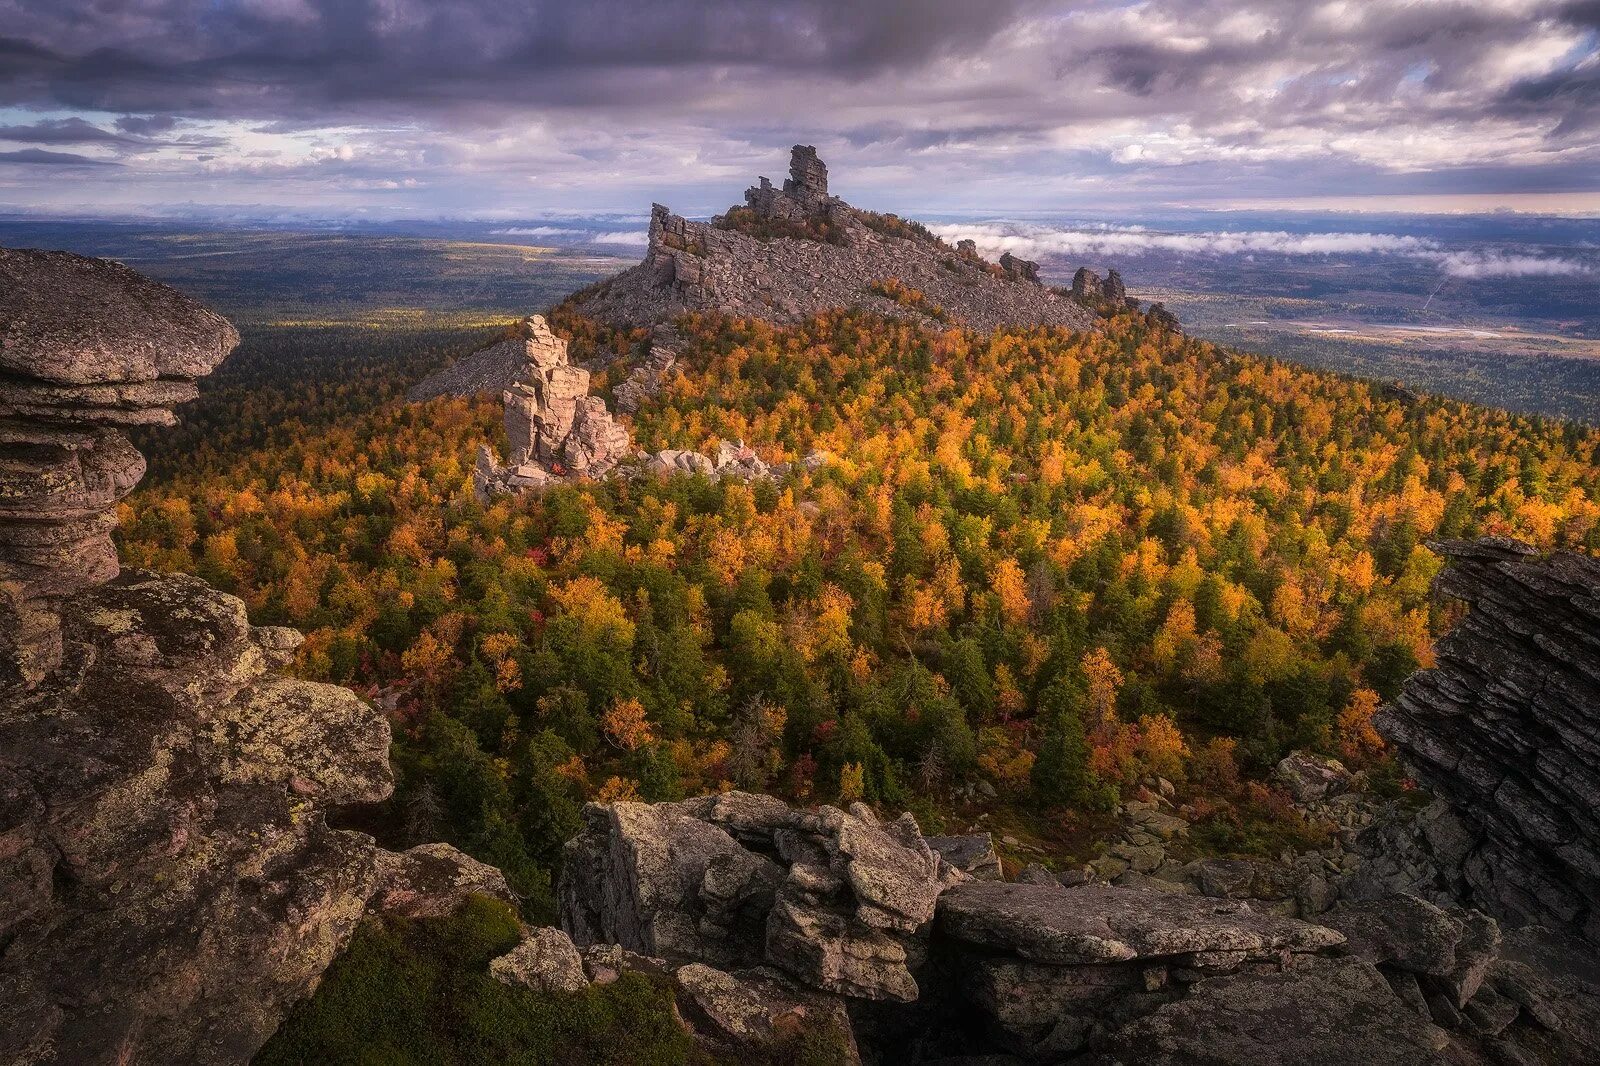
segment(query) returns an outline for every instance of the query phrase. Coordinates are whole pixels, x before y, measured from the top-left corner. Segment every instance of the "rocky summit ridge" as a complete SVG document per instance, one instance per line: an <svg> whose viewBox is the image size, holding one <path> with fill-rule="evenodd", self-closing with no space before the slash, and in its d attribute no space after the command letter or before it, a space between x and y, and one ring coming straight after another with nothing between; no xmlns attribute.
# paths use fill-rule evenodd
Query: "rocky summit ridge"
<svg viewBox="0 0 1600 1066"><path fill-rule="evenodd" d="M291 678L282 672L302 638L293 630L252 625L242 602L190 576L121 571L110 537L116 503L139 482L145 463L123 432L130 425L163 424L239 340L231 324L178 293L113 263L61 253L0 249L0 1064L233 1063L246 1062L277 1027L289 1005L309 994L369 907L416 915L446 911L471 890L509 897L501 874L441 844L391 854L363 834L331 828L327 815L345 805L381 800L392 792L388 720L348 689Z"/></svg>
<svg viewBox="0 0 1600 1066"><path fill-rule="evenodd" d="M1037 264L1006 254L998 264L985 261L970 242L950 246L916 223L855 208L830 192L827 169L812 146L795 145L791 153L790 176L779 188L763 177L745 193L745 203L705 223L687 219L658 204L652 205L648 253L641 264L575 295L571 303L580 313L607 323L637 325L665 322L684 312L707 311L788 322L826 310L859 306L936 329L959 325L985 331L1007 325L1046 325L1079 330L1093 328L1098 311L1068 291L1050 288L1039 280Z"/></svg>

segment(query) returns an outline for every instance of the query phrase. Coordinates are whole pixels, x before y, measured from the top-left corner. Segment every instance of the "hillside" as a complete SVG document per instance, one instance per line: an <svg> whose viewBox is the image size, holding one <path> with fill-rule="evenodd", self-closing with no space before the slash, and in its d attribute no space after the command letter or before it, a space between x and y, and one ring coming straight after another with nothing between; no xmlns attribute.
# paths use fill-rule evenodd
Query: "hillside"
<svg viewBox="0 0 1600 1066"><path fill-rule="evenodd" d="M271 404L197 405L198 439L179 433L150 443L155 479L126 509L125 552L136 564L195 571L244 597L258 618L309 629L303 671L382 692L400 726L404 789L441 788L441 761L505 760L508 777L491 802L446 799L438 826L450 840L484 843L486 810L516 830L493 845L536 899L579 801L598 794L668 797L727 781L822 800L844 788L945 821L992 810L1018 838L1060 855L1092 855L1093 798L1136 787L1152 758L1150 722L1176 726L1177 767L1206 802L1205 833L1227 849L1271 849L1281 833L1269 806L1213 785L1217 758L1259 774L1297 745L1372 759L1360 718L1430 654L1430 636L1448 618L1426 593L1438 565L1423 539L1505 532L1544 547L1596 549L1600 445L1593 433L1441 400L1407 403L1359 383L1225 351L1126 319L1093 334L1013 329L978 338L857 312L828 314L796 327L687 318L675 383L631 418L643 447L700 447L740 436L775 463L826 448L842 461L771 484L711 484L699 479L577 484L482 509L467 490L477 442L498 437L498 400L389 403L319 424L312 386L351 375L349 360L270 386ZM1031 772L1060 700L1102 716L1080 756L1094 773L1061 787ZM249 343L224 373L252 375L270 353ZM304 428L263 447L257 417ZM603 342L569 318L577 357ZM364 393L396 394L369 378Z"/></svg>
<svg viewBox="0 0 1600 1066"><path fill-rule="evenodd" d="M1398 769L1370 723L1455 615L1427 592L1440 564L1423 540L1494 532L1593 553L1600 535L1600 439L1590 432L1435 399L1407 400L1357 382L1219 349L1127 315L1092 333L1020 327L977 336L855 310L784 325L706 315L680 318L675 373L660 394L638 398L631 429L643 447L702 447L741 436L775 464L824 448L840 461L753 484L691 477L574 483L481 506L467 487L478 441L499 438L500 404L489 397L404 404L377 335L327 347L329 364L301 363L291 381L272 378L273 348L245 349L221 377L262 378L256 403L198 401L195 433L153 440L154 483L125 508L124 554L132 564L195 571L247 601L254 619L308 630L298 670L371 693L395 727L396 798L361 823L390 848L442 838L505 870L531 919L552 920L565 843L582 829L584 801L668 801L735 786L809 804L863 801L890 813L909 807L927 834L988 831L1009 874L1031 865L1136 887L1148 868L1205 871L1216 856L1283 881L1282 853L1363 862L1322 815L1298 805L1272 768L1296 748L1333 754L1366 773L1365 805L1403 794ZM361 986L382 976L365 946L322 998L268 1061L293 1061L353 1025L372 1040L398 1023L365 1019ZM1163 779L1174 791L1161 810L1188 828L1154 850L1127 821ZM556 321L579 361L613 345L615 335L565 311ZM321 416L360 377L359 395L390 398ZM260 419L301 428L264 446ZM598 372L595 387L614 388L621 366ZM605 1026L573 1039L616 1039ZM458 1010L444 999L417 1010Z"/></svg>

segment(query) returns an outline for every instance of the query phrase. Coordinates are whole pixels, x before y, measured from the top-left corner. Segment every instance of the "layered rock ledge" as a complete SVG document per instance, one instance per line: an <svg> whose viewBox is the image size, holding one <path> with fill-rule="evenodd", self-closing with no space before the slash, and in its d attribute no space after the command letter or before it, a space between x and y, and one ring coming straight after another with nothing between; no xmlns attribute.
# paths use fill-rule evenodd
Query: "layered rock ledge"
<svg viewBox="0 0 1600 1066"><path fill-rule="evenodd" d="M393 855L362 834L329 828L327 813L343 805L381 800L391 792L388 724L381 713L344 688L301 681L282 673L302 638L292 630L253 626L241 601L189 576L120 571L110 538L115 503L134 487L145 467L121 427L164 423L238 340L230 324L177 293L115 264L60 253L0 250L0 750L0 1063L241 1063L249 1060L295 1001L309 994L371 904L411 914L440 913L474 891L510 896L499 873L439 844Z"/></svg>
<svg viewBox="0 0 1600 1066"><path fill-rule="evenodd" d="M1449 805L1460 828L1441 844L1444 862L1457 866L1475 905L1515 923L1533 923L1576 932L1600 942L1600 644L1600 560L1567 552L1542 558L1526 545L1498 538L1433 544L1450 561L1435 590L1469 605L1465 618L1436 646L1437 666L1412 676L1397 699L1374 718L1379 732L1399 750L1418 782Z"/></svg>

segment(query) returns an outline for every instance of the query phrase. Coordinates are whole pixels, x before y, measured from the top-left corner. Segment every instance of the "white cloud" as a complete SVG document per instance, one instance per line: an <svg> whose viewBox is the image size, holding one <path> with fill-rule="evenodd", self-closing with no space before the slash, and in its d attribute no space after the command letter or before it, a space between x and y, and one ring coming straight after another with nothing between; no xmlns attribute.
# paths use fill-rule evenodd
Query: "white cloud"
<svg viewBox="0 0 1600 1066"><path fill-rule="evenodd" d="M1081 261L1158 253L1205 255L1275 254L1288 256L1389 255L1433 263L1449 276L1466 279L1498 277L1577 276L1592 273L1594 268L1581 260L1498 250L1451 251L1434 239L1398 234L1351 232L1296 233L1281 231L1235 231L1165 232L1138 226L1090 225L1066 228L1024 223L996 222L988 223L936 225L929 228L949 242L973 239L982 252L992 257L1007 252L1027 258L1058 258Z"/></svg>
<svg viewBox="0 0 1600 1066"><path fill-rule="evenodd" d="M1444 255L1438 260L1445 273L1453 277L1468 279L1499 277L1559 277L1587 275L1594 272L1589 265L1574 259L1541 257L1493 252L1459 252Z"/></svg>

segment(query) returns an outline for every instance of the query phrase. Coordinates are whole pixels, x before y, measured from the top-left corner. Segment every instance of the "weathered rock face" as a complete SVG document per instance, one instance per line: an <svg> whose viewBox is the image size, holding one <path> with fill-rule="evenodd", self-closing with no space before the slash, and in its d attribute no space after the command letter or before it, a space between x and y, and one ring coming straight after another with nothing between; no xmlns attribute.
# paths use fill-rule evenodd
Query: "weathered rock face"
<svg viewBox="0 0 1600 1066"><path fill-rule="evenodd" d="M614 393L619 411L631 414L637 412L644 402L660 394L665 387L668 376L676 363L677 353L674 349L653 343L645 360L631 370L628 377L614 389Z"/></svg>
<svg viewBox="0 0 1600 1066"><path fill-rule="evenodd" d="M172 423L171 407L195 396L194 379L209 373L239 341L227 321L176 292L119 265L60 252L0 249L0 683L38 680L57 664L62 650L52 608L61 598L114 576L119 568L111 538L115 506L142 477L145 462L122 431L128 426Z"/></svg>
<svg viewBox="0 0 1600 1066"><path fill-rule="evenodd" d="M1 462L0 564L10 616L0 628L9 658L0 682L0 1062L236 1063L246 1061L275 1029L287 1005L309 993L374 898L419 912L467 886L504 890L503 878L445 847L392 856L363 835L328 828L329 808L382 799L391 791L388 722L350 691L280 675L301 639L294 631L251 626L242 602L191 577L117 571L108 536L112 505L136 483L144 464L117 426L171 421L167 405L193 393L192 379L215 366L237 339L228 323L166 288L115 265L64 254L0 251Z"/></svg>
<svg viewBox="0 0 1600 1066"><path fill-rule="evenodd" d="M741 441L722 441L714 455L669 448L649 455L633 450L628 429L613 418L600 396L588 395L590 372L569 362L566 342L551 332L542 316L532 316L523 322L517 337L503 341L468 359L487 369L506 363L502 348L514 351L522 366L503 394L505 428L512 453L504 463L486 444L480 447L472 475L475 491L480 498L543 488L554 482L585 477L597 478L619 473L656 476L699 473L716 479L756 480L784 476L790 464L768 464ZM658 393L677 357L669 350L653 348L650 358L616 392L630 411ZM822 452L808 455L801 461L809 471L829 460Z"/></svg>
<svg viewBox="0 0 1600 1066"><path fill-rule="evenodd" d="M1009 256L998 268L979 259L975 247L956 249L928 237L869 225L869 218L828 192L827 170L809 146L794 147L789 178L781 190L764 178L746 193L746 210L762 223L827 224L829 240L784 236L767 240L718 223L691 222L657 203L652 210L649 253L643 263L573 297L580 312L614 324L645 324L667 321L686 311L712 311L784 322L802 319L823 310L860 306L936 329L959 323L983 331L1009 324L1092 328L1097 316L1078 301L1038 284L1037 265ZM924 294L928 304L915 306L874 293L870 286L892 278ZM928 312L931 304L943 309L942 319Z"/></svg>
<svg viewBox="0 0 1600 1066"><path fill-rule="evenodd" d="M673 804L620 803L587 808L588 830L568 845L560 891L563 925L579 944L616 943L626 949L675 961L698 960L725 967L776 966L811 988L864 999L913 1000L918 992L910 969L919 959L940 890L966 876L943 862L926 844L911 817L881 824L867 807L800 812L771 797L731 793Z"/></svg>
<svg viewBox="0 0 1600 1066"><path fill-rule="evenodd" d="M1437 645L1437 667L1412 676L1399 697L1374 719L1379 732L1400 751L1420 784L1449 804L1461 827L1444 844L1459 853L1460 870L1476 905L1514 923L1530 922L1573 931L1600 942L1600 642L1600 560L1564 552L1543 560L1519 542L1490 539L1433 545L1451 561L1436 585L1438 592L1466 601L1470 608L1461 623Z"/></svg>
<svg viewBox="0 0 1600 1066"><path fill-rule="evenodd" d="M1247 904L1133 889L1097 886L1068 889L1058 884L974 882L953 888L940 899L938 932L954 954L966 998L983 1012L996 1042L1010 1052L1036 1058L1051 1058L1079 1051L1112 1022L1133 1018L1182 995L1187 986L1205 978L1245 971L1271 972L1293 964L1294 957L1323 953L1343 943L1345 937L1324 927L1252 911Z"/></svg>

